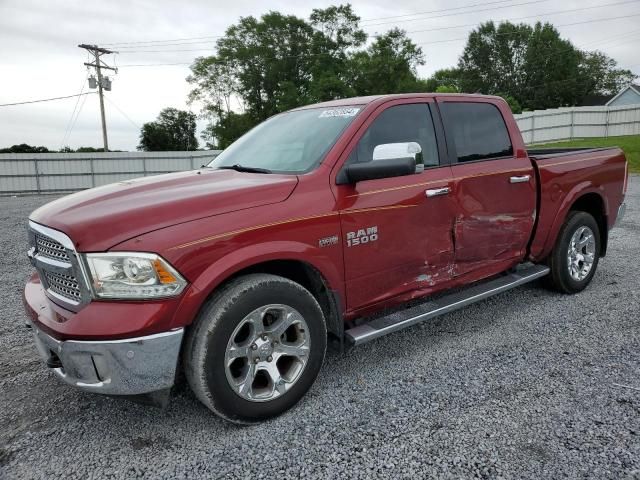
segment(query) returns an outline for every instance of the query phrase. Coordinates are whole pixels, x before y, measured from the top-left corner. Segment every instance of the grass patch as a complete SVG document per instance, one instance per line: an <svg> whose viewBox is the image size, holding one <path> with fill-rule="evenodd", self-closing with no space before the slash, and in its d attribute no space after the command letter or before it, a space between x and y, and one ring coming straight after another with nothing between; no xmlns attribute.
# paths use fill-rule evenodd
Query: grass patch
<svg viewBox="0 0 640 480"><path fill-rule="evenodd" d="M602 137L578 139L566 141L537 145L533 148L560 147L611 147L616 146L622 148L629 163L630 171L640 173L640 135L634 135L630 136L620 136L604 138Z"/></svg>

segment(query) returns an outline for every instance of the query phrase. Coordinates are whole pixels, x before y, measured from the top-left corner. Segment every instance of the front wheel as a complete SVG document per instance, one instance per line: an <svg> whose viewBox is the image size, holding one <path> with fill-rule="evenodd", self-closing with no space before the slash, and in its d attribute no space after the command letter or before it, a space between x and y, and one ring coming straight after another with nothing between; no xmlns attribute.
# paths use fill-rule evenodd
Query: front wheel
<svg viewBox="0 0 640 480"><path fill-rule="evenodd" d="M600 254L601 244L599 228L593 216L585 212L573 211L568 216L560 231L554 248L549 258L550 274L547 278L550 285L553 289L566 293L576 293L581 291L590 283L597 268Z"/></svg>
<svg viewBox="0 0 640 480"><path fill-rule="evenodd" d="M184 354L185 371L189 384L199 400L217 414L235 423L253 423L278 415L294 405L308 390L318 374L325 354L327 334L322 310L313 295L299 284L279 276L264 274L252 274L234 280L213 295L202 310L187 336Z"/></svg>

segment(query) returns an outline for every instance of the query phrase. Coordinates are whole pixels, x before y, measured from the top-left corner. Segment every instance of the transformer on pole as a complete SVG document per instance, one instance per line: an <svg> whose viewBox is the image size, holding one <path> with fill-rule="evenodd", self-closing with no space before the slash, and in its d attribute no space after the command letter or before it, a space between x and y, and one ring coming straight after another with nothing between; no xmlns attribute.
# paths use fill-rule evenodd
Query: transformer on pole
<svg viewBox="0 0 640 480"><path fill-rule="evenodd" d="M111 78L102 76L102 69L112 70L117 74L117 68L111 67L105 64L100 57L105 54L118 53L113 51L93 45L81 44L77 46L86 50L94 57L94 63L85 63L86 66L94 67L96 71L96 77L92 76L89 77L89 87L93 89L97 87L99 95L102 127L104 150L106 153L108 150L108 143L103 95L103 90L110 91L111 89Z"/></svg>

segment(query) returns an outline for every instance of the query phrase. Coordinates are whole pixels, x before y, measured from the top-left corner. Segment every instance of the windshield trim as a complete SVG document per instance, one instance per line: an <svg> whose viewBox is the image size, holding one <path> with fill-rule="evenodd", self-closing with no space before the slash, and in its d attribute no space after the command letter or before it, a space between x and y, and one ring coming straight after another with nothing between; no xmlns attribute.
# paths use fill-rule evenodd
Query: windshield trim
<svg viewBox="0 0 640 480"><path fill-rule="evenodd" d="M296 112L324 109L343 108L358 108L359 110L350 121L345 124L335 137L333 141L323 152L319 159L312 164L305 170L287 170L269 169L271 174L294 175L303 175L311 172L319 168L324 162L328 154L342 136L347 128L352 125L355 120L360 116L365 109L366 104L350 104L348 105L338 105L334 106L328 105L318 105L306 107L301 107L272 115L263 121L256 125L246 132L243 136L247 135L256 128L268 121L277 117ZM219 167L210 165L225 151L223 150L205 167L217 169ZM250 164L246 167L253 167Z"/></svg>

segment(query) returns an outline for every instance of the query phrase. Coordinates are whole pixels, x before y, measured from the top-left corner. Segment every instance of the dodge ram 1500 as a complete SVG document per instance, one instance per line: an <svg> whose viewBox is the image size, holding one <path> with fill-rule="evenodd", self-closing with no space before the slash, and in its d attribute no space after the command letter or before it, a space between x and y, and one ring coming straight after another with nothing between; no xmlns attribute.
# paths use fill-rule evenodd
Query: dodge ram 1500
<svg viewBox="0 0 640 480"><path fill-rule="evenodd" d="M548 286L565 293L577 293L587 287L607 249L609 231L622 216L628 172L625 157L619 148L527 150L508 106L502 98L476 95L405 94L345 99L298 108L272 117L250 131L201 169L119 182L63 197L34 211L28 220L29 256L36 270L25 287L24 302L38 351L59 379L82 390L166 402L177 375L182 370L197 398L214 412L236 423L252 423L277 415L294 405L312 385L321 367L328 342L343 348L366 342L542 277Z"/></svg>

